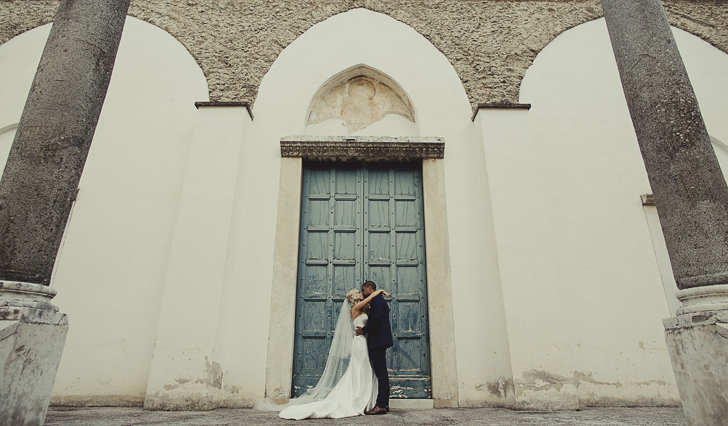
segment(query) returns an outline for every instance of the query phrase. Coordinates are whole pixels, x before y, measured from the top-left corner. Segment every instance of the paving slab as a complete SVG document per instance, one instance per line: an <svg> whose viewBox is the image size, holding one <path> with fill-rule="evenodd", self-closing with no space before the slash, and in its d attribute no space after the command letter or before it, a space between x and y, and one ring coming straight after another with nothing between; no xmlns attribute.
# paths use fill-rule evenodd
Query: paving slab
<svg viewBox="0 0 728 426"><path fill-rule="evenodd" d="M364 416L340 419L316 419L300 421L298 423L322 425L362 425L371 426L398 425L447 425L514 426L529 425L550 426L554 425L609 426L623 425L636 426L687 426L686 420L680 407L611 407L607 408L587 408L580 411L540 412L499 409L465 409L393 410L389 414L376 416ZM164 411L148 411L141 408L115 407L49 407L45 426L111 426L156 425L220 426L237 425L293 425L296 421L279 419L276 412L268 412L245 409L220 409L206 412Z"/></svg>

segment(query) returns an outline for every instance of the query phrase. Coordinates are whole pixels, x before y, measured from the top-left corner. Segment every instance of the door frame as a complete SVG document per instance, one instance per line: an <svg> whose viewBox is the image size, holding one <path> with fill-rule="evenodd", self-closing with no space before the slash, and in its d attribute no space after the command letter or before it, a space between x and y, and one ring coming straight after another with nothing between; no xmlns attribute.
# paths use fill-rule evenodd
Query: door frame
<svg viewBox="0 0 728 426"><path fill-rule="evenodd" d="M422 161L422 171L428 304L433 404L435 408L458 407L458 389L448 231L444 175L444 139L432 137L329 137L301 136L281 139L281 162L278 207L274 253L274 267L271 298L271 310L266 368L266 396L278 403L289 401L292 380L300 223L302 173L302 160L323 161L403 162Z"/></svg>

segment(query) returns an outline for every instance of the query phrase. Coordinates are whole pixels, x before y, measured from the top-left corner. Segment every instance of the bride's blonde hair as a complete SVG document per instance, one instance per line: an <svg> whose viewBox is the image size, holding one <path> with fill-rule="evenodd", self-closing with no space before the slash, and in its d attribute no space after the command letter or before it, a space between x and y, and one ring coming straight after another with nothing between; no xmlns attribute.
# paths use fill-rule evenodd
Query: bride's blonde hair
<svg viewBox="0 0 728 426"><path fill-rule="evenodd" d="M359 295L359 291L356 289L352 289L347 292L346 297L347 300L350 304L351 309L353 309L357 302L357 298L356 300L357 295Z"/></svg>
<svg viewBox="0 0 728 426"><path fill-rule="evenodd" d="M356 289L352 289L347 292L346 297L347 301L349 301L349 303L353 303L355 301L355 297L359 294L359 291Z"/></svg>

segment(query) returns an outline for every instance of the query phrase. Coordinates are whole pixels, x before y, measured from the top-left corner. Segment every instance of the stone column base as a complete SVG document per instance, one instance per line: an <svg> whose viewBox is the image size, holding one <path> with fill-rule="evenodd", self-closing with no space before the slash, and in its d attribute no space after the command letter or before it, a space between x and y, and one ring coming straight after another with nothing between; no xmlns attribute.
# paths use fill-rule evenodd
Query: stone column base
<svg viewBox="0 0 728 426"><path fill-rule="evenodd" d="M728 426L728 285L715 285L678 291L677 297L682 303L682 307L677 310L676 317L664 320L666 340L684 411L689 426Z"/></svg>
<svg viewBox="0 0 728 426"><path fill-rule="evenodd" d="M56 295L56 291L46 286L27 283L0 281L0 425L43 425L68 329L68 321L66 315L58 312L58 308L51 304L50 300Z"/></svg>

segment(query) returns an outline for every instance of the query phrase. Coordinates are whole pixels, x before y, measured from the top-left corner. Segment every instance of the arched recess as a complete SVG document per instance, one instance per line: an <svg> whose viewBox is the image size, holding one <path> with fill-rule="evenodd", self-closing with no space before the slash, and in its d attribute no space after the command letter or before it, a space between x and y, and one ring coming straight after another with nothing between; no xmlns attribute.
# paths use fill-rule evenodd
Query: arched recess
<svg viewBox="0 0 728 426"><path fill-rule="evenodd" d="M639 197L651 191L623 92L604 19L597 19L564 32L541 51L526 74L521 87L520 101L533 104L528 116L535 142L524 151L522 161L532 163L544 193L549 194L546 221L557 237L555 242L560 258L555 266L560 270L560 288L563 293L574 371L590 371L590 382L577 383L581 403L599 403L600 398L619 400L648 400L657 396L677 400L671 365L661 346L646 350L633 348L635 341L663 341L663 330L647 323L659 324L669 313L666 297L674 293L674 284L663 286L662 269L656 260L653 241L663 241L661 236L651 238L651 231L659 229L646 214ZM679 29L672 29L700 105L709 133L722 141L728 134L725 113L728 109L728 55L695 36ZM624 312L638 312L651 321L636 321L612 315L616 302ZM577 325L594 318L610 317L610 322L596 325L599 331ZM619 356L630 359L635 370L629 373L612 361ZM619 389L600 384L616 382L622 385ZM629 301L622 298L618 294L630 294ZM609 348L604 345L605 339L610 339ZM640 383L655 381L647 387Z"/></svg>
<svg viewBox="0 0 728 426"><path fill-rule="evenodd" d="M423 169L425 189L431 184L453 185L452 198L469 197L473 179L458 172L458 165L472 162L470 106L461 82L452 66L436 48L413 29L385 15L362 9L356 9L335 16L311 28L283 51L263 79L253 112L255 119L242 149L245 153L236 191L236 217L233 221L228 258L239 262L226 276L226 281L242 287L245 297L236 302L238 317L230 320L231 324L268 321L269 330L251 330L241 348L228 346L228 356L237 359L247 356L248 365L265 365L266 368L246 369L241 366L231 366L227 377L234 377L248 389L268 392L268 396L285 399L290 391L293 336L290 319L294 313L289 296L295 300L301 188L301 158L281 158L280 140L288 135L305 135L307 113L316 93L333 77L363 64L397 83L410 100L421 135L444 137L448 153L445 160L433 160L439 168L429 175ZM456 235L466 234L478 239L478 231L472 232L455 211L453 220L448 219L450 214L429 214L427 208L445 207L445 193L444 189L425 202L425 219L442 220L441 226L426 224L425 229L445 231L456 222ZM435 398L446 404L457 404L457 380L447 382L448 391L442 384L433 384L433 393L445 390ZM436 252L450 250L449 238L443 237L440 244L428 243L428 278L437 276L435 267L429 268L429 261L438 258ZM400 133L372 133L373 126L361 130L359 137L366 138L378 136L400 137L409 135ZM452 309L451 297L437 298L428 288L428 296L442 304L438 311L445 313ZM431 279L441 287L432 291L450 291L449 271L443 279ZM440 373L452 373L458 363L451 357ZM429 324L446 327L452 324L451 314L448 321L433 321ZM454 353L454 345L442 344L438 348ZM465 254L457 262L475 265ZM345 132L328 141L344 140ZM493 342L485 339L476 343L489 345ZM438 181L433 178L445 174L448 178ZM270 288L252 283L271 283ZM453 166L446 170L444 164L451 161ZM452 326L446 336L453 338ZM458 254L467 249L457 246ZM478 282L464 277L463 282ZM442 265L449 265L449 260L443 259ZM254 209L249 201L255 199Z"/></svg>
<svg viewBox="0 0 728 426"><path fill-rule="evenodd" d="M204 75L184 46L167 33L155 26L130 16L126 22L109 88L79 186L79 191L57 262L52 284L59 292L54 302L73 319L55 384L53 402L128 405L143 402L155 339L167 262L191 138L197 114L194 102L206 100L208 91ZM0 129L18 122L51 26L47 24L25 32L0 45L0 92L4 95L0 107ZM11 143L13 129L0 134L0 144Z"/></svg>

